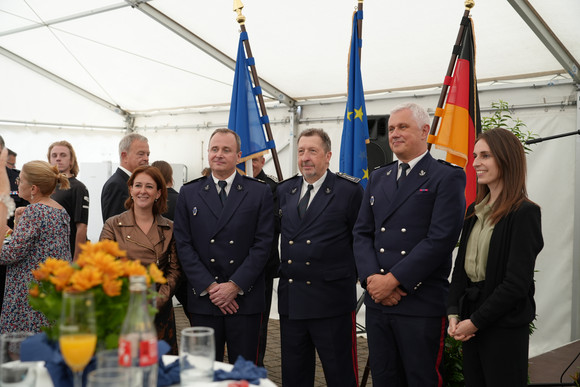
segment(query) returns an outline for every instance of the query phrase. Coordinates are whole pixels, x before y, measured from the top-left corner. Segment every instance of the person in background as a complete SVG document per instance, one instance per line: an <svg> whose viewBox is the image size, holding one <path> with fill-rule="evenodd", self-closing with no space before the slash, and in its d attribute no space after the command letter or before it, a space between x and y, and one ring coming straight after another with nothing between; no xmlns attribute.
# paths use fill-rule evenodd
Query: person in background
<svg viewBox="0 0 580 387"><path fill-rule="evenodd" d="M5 167L7 162L8 150L5 146L4 139L0 135L0 246L3 245L8 228L7 227L7 219L12 216L15 210L15 204L13 200L10 196L10 184Z"/></svg>
<svg viewBox="0 0 580 387"><path fill-rule="evenodd" d="M137 167L148 165L150 152L147 138L136 133L127 134L120 142L119 147L120 165L115 172L107 181L103 187L101 195L101 207L103 222L113 215L117 215L125 211L124 205L129 195L127 188L127 182L131 174Z"/></svg>
<svg viewBox="0 0 580 387"><path fill-rule="evenodd" d="M264 366L264 359L267 342L267 335L269 318L271 307L273 292L273 286L274 278L280 277L278 273L280 262L278 246L279 238L279 223L275 221L275 229L274 238L271 246L269 258L266 264L265 271L265 307L263 315L263 322L262 322L257 365ZM272 191L274 206L274 218L277 219L277 198L276 194L277 182L271 177L265 174L263 167L265 163L265 157L262 155L252 159L253 173L253 177L267 183Z"/></svg>
<svg viewBox="0 0 580 387"><path fill-rule="evenodd" d="M30 203L18 196L18 186L16 182L20 174L20 170L16 169L16 161L17 153L8 148L7 147L8 154L8 158L6 164L6 169L10 184L10 194L15 203L16 207L25 207ZM8 221L8 228L14 228L14 214Z"/></svg>
<svg viewBox="0 0 580 387"><path fill-rule="evenodd" d="M354 230L354 251L361 285L365 288L366 324L371 372L374 386L442 386L442 358L446 321L445 313L452 259L452 252L458 239L466 207L464 193L466 178L463 170L446 162L434 159L427 150L427 143L430 127L430 118L425 109L413 102L394 107L388 122L389 145L398 160L374 170L370 175Z"/></svg>
<svg viewBox="0 0 580 387"><path fill-rule="evenodd" d="M284 386L313 386L315 375L315 351L319 356L328 386L358 387L358 364L356 354L356 285L357 281L352 232L363 195L363 188L359 183L360 179L340 173L333 173L328 169L332 154L330 137L321 129L307 129L298 136L298 166L302 174L283 181L278 186L281 251L280 278L278 290L278 310L280 314L280 324L282 363L282 381Z"/></svg>
<svg viewBox="0 0 580 387"><path fill-rule="evenodd" d="M154 320L159 340L165 340L171 347L170 354L177 355L177 345L175 319L172 298L181 280L181 271L175 247L175 240L173 236L173 222L161 215L167 209L167 191L164 178L156 167L149 166L142 166L135 169L127 182L129 195L125 203L127 211L109 218L103 227L99 240L105 239L117 241L120 248L127 251L127 258L140 261L145 266L155 263L164 274L168 283L158 286L159 295L156 300L157 313Z"/></svg>
<svg viewBox="0 0 580 387"><path fill-rule="evenodd" d="M75 151L70 143L64 140L52 143L49 147L47 157L50 164L57 167L60 173L65 174L68 178L70 189L63 190L59 185L51 197L65 208L71 219L70 236L71 252L74 260L76 260L81 251L79 245L87 241L87 229L89 213L89 193L85 185L76 178L79 172L79 167Z"/></svg>
<svg viewBox="0 0 580 387"><path fill-rule="evenodd" d="M208 152L211 175L193 180L181 188L177 204L175 223L175 235L180 262L188 282L188 306L194 326L209 326L215 329L216 361L224 361L224 348L227 342L228 362L234 363L239 355L256 364L264 303L264 270L270 251L274 233L273 202L270 188L263 182L235 172L241 156L241 142L238 134L228 128L215 129L210 138Z"/></svg>
<svg viewBox="0 0 580 387"><path fill-rule="evenodd" d="M158 168L163 176L166 183L167 191L167 211L162 215L167 218L173 221L175 213L175 209L179 193L173 188L174 183L173 178L173 170L170 164L165 161L160 160L152 163L151 166Z"/></svg>
<svg viewBox="0 0 580 387"><path fill-rule="evenodd" d="M176 204L179 193L173 188L173 171L171 165L165 161L154 161L151 165L159 169L167 185L167 211L162 215L173 221L174 219ZM175 296L181 305L186 316L191 323L189 310L187 308L187 282L183 277L183 279L175 290Z"/></svg>
<svg viewBox="0 0 580 387"><path fill-rule="evenodd" d="M475 144L473 165L477 175L478 185L476 201L470 205L466 215L457 258L455 262L448 300L449 335L463 342L463 369L466 387L522 387L527 385L528 367L529 325L535 318L534 285L534 269L536 257L543 248L540 208L527 198L526 181L526 161L524 149L517 137L506 129L496 128L482 133Z"/></svg>
<svg viewBox="0 0 580 387"><path fill-rule="evenodd" d="M0 321L0 333L20 331L39 332L41 327L50 324L43 314L32 309L28 304L28 285L33 280L32 271L37 269L38 265L49 257L71 260L70 245L70 218L63 207L50 197L59 183L62 189L68 188L68 178L47 162L38 160L24 164L18 182L20 196L32 204L25 207L21 207L16 210L15 226L10 243L3 245L0 257L0 264L7 265L6 284Z"/></svg>

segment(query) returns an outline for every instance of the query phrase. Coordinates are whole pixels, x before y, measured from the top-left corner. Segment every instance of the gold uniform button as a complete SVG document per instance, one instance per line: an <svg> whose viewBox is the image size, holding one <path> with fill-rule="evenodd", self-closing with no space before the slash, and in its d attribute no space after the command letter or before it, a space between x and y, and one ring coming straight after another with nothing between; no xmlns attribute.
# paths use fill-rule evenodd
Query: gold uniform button
<svg viewBox="0 0 580 387"><path fill-rule="evenodd" d="M308 261L305 263L308 267L310 264L310 262Z"/></svg>
<svg viewBox="0 0 580 387"><path fill-rule="evenodd" d="M405 256L407 253L406 251L401 251L401 255Z"/></svg>
<svg viewBox="0 0 580 387"><path fill-rule="evenodd" d="M211 258L213 259L210 259L211 264L212 263L215 263L215 259Z"/></svg>
<svg viewBox="0 0 580 387"><path fill-rule="evenodd" d="M290 258L288 261L288 264L292 264L293 262Z"/></svg>
<svg viewBox="0 0 580 387"><path fill-rule="evenodd" d="M384 232L386 231L386 228L385 227L381 227L381 230L379 231Z"/></svg>
<svg viewBox="0 0 580 387"><path fill-rule="evenodd" d="M289 242L289 245L293 245L294 243L291 239Z"/></svg>
<svg viewBox="0 0 580 387"><path fill-rule="evenodd" d="M229 263L232 264L234 263L234 260L230 260Z"/></svg>
<svg viewBox="0 0 580 387"><path fill-rule="evenodd" d="M311 240L307 240L306 243L306 244L310 245L311 244Z"/></svg>
<svg viewBox="0 0 580 387"><path fill-rule="evenodd" d="M230 245L233 245L234 243L233 239L232 241L231 239L229 242Z"/></svg>
<svg viewBox="0 0 580 387"><path fill-rule="evenodd" d="M382 253L384 253L385 249L384 251L384 248L380 248L379 252Z"/></svg>
<svg viewBox="0 0 580 387"><path fill-rule="evenodd" d="M290 284L293 283L293 279L289 279L288 281Z"/></svg>
<svg viewBox="0 0 580 387"><path fill-rule="evenodd" d="M214 241L216 240L212 239L210 240L210 244L212 244L216 242Z"/></svg>
<svg viewBox="0 0 580 387"><path fill-rule="evenodd" d="M216 281L220 278L217 276L214 277Z"/></svg>
<svg viewBox="0 0 580 387"><path fill-rule="evenodd" d="M311 282L310 281L306 281L306 282L307 285L311 285Z"/></svg>
<svg viewBox="0 0 580 387"><path fill-rule="evenodd" d="M380 273L384 273L385 271L385 270L381 268L380 271Z"/></svg>
<svg viewBox="0 0 580 387"><path fill-rule="evenodd" d="M401 231L403 233L407 232L406 228L402 228Z"/></svg>

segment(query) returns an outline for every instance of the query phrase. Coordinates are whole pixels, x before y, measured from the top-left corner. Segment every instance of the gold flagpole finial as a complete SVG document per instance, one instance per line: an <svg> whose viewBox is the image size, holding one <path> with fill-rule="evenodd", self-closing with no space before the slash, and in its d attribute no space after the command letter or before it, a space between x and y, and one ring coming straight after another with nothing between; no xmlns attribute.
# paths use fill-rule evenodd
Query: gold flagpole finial
<svg viewBox="0 0 580 387"><path fill-rule="evenodd" d="M467 10L471 10L474 7L475 3L475 1L473 0L465 0L464 5L465 3L465 7Z"/></svg>
<svg viewBox="0 0 580 387"><path fill-rule="evenodd" d="M237 14L236 21L241 25L243 25L245 23L245 19L246 19L244 15L242 15L242 10L244 6L241 0L234 0L234 12L237 12L238 16Z"/></svg>

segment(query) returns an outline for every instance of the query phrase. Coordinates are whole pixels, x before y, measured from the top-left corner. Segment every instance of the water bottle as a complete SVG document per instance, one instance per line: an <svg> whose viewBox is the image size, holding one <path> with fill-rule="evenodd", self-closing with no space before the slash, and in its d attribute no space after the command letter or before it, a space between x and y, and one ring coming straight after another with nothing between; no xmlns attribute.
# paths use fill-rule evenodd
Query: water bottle
<svg viewBox="0 0 580 387"><path fill-rule="evenodd" d="M145 276L130 276L130 301L128 307L127 313L123 322L121 333L119 340L119 365L125 367L131 367L131 386L136 387L157 387L158 365L157 334L148 311L147 290L146 280Z"/></svg>

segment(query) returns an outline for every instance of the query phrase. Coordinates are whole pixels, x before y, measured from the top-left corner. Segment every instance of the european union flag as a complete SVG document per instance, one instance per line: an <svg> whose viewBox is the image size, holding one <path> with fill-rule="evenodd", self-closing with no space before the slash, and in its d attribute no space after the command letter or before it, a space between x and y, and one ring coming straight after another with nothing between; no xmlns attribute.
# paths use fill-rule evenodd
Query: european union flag
<svg viewBox="0 0 580 387"><path fill-rule="evenodd" d="M363 15L362 11L356 11L353 16L353 26L350 50L349 69L348 95L342 135L340 155L340 171L353 176L361 178L361 184L365 187L368 180L368 170L366 145L369 141L368 126L363 88L360 65L360 57L359 52L363 40L358 38L358 28L357 21L363 19Z"/></svg>
<svg viewBox="0 0 580 387"><path fill-rule="evenodd" d="M245 172L245 161L266 153L270 149L274 147L273 143L267 142L262 125L268 121L268 115L261 117L256 100L256 95L261 94L261 88L254 88L251 81L248 66L254 64L254 58L246 58L243 41L248 39L247 32L242 32L240 35L231 103L228 128L236 132L241 137L241 149L242 153L241 164L238 164L238 168Z"/></svg>

